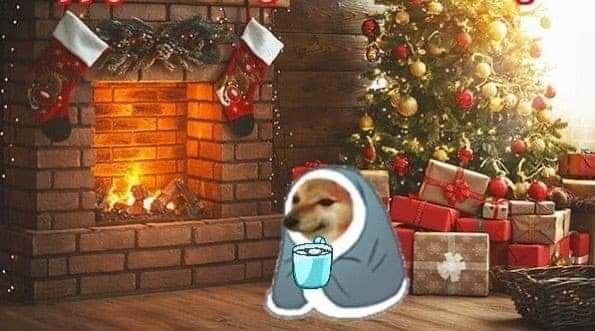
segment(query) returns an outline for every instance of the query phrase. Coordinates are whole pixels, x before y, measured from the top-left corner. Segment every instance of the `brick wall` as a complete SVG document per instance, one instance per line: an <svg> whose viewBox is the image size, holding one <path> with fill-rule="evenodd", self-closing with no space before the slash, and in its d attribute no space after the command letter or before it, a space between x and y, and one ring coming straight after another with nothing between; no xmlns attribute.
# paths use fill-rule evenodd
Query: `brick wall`
<svg viewBox="0 0 595 331"><path fill-rule="evenodd" d="M7 266L7 271L20 275L12 280L19 298L31 302L36 302L76 297L105 296L226 284L248 281L269 280L273 273L279 248L280 216L273 215L187 222L159 223L150 224L54 231L36 231L20 232L0 227L0 248L16 252L12 257L6 253L0 253L0 264Z"/></svg>

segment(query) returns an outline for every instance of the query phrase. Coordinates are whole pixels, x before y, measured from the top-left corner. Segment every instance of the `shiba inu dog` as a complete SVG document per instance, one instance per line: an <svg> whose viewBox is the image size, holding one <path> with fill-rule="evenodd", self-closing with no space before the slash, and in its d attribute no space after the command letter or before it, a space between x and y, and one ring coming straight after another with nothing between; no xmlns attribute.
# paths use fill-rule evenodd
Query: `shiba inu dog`
<svg viewBox="0 0 595 331"><path fill-rule="evenodd" d="M301 232L305 236L311 240L318 236L324 237L327 241L331 243L340 237L348 228L352 222L353 214L353 204L349 193L340 185L334 181L323 179L312 179L302 184L293 197L291 210L284 219L284 226L291 231Z"/></svg>

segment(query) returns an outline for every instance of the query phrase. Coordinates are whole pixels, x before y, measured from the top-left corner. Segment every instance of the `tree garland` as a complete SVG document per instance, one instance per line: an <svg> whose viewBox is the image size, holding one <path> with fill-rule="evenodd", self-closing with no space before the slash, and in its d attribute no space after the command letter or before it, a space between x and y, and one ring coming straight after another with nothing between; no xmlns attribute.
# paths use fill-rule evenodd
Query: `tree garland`
<svg viewBox="0 0 595 331"><path fill-rule="evenodd" d="M103 68L115 75L121 75L140 70L146 70L157 62L161 63L169 70L184 69L192 72L192 65L213 64L220 62L221 55L218 47L219 43L229 42L235 39L234 35L222 22L216 23L205 21L199 15L182 21L166 23L154 28L137 17L129 20L113 20L105 21L96 29L98 36L110 45L110 50L97 64L98 68Z"/></svg>

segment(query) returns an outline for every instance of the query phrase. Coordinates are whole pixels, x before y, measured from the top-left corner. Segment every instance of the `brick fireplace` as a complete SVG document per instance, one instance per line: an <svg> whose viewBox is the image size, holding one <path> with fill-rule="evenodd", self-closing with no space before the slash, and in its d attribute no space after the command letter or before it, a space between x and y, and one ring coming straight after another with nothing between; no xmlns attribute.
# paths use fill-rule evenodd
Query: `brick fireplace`
<svg viewBox="0 0 595 331"><path fill-rule="evenodd" d="M0 227L0 265L6 267L11 277L0 278L0 287L15 283L15 290L0 296L33 302L79 297L114 295L205 286L263 279L272 276L279 242L280 217L271 213L273 75L271 70L260 88L255 109L256 126L252 134L242 138L235 137L226 125L221 108L214 95L213 83L220 75L224 63L196 68L193 72L179 71L170 72L157 65L148 70L117 77L93 70L87 74L71 100L70 116L74 127L71 137L62 143L51 143L33 122L23 94L32 77L27 69L44 48L63 11L48 1L32 1L24 6L23 29L8 36L7 45L13 45L19 51L17 55L3 54L15 62L8 91L9 110L4 112L3 124L5 135L15 140L3 140L4 161L7 176L3 187L5 199ZM134 171L138 181L150 191L160 190L174 178L181 178L206 206L206 218L138 222L131 224L106 226L97 221L97 188L101 186L124 192L130 185L127 175ZM74 6L70 9L79 15L85 12L85 22L94 27L100 19L138 17L150 22L168 21L198 14L215 19L224 11L238 33L245 23L243 0L128 0L124 6L109 9L102 3L93 4L89 9ZM271 24L271 8L251 8L250 13L266 24ZM223 50L228 56L232 45L224 45ZM277 6L286 7L289 1L278 1Z"/></svg>

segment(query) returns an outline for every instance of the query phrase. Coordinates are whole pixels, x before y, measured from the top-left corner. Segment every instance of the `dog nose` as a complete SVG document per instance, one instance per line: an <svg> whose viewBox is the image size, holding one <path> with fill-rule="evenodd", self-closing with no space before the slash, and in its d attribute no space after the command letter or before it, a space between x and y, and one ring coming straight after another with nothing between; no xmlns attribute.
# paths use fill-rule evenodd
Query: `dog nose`
<svg viewBox="0 0 595 331"><path fill-rule="evenodd" d="M290 228L294 227L299 221L297 218L290 216L288 216L284 218L284 223L285 227Z"/></svg>

